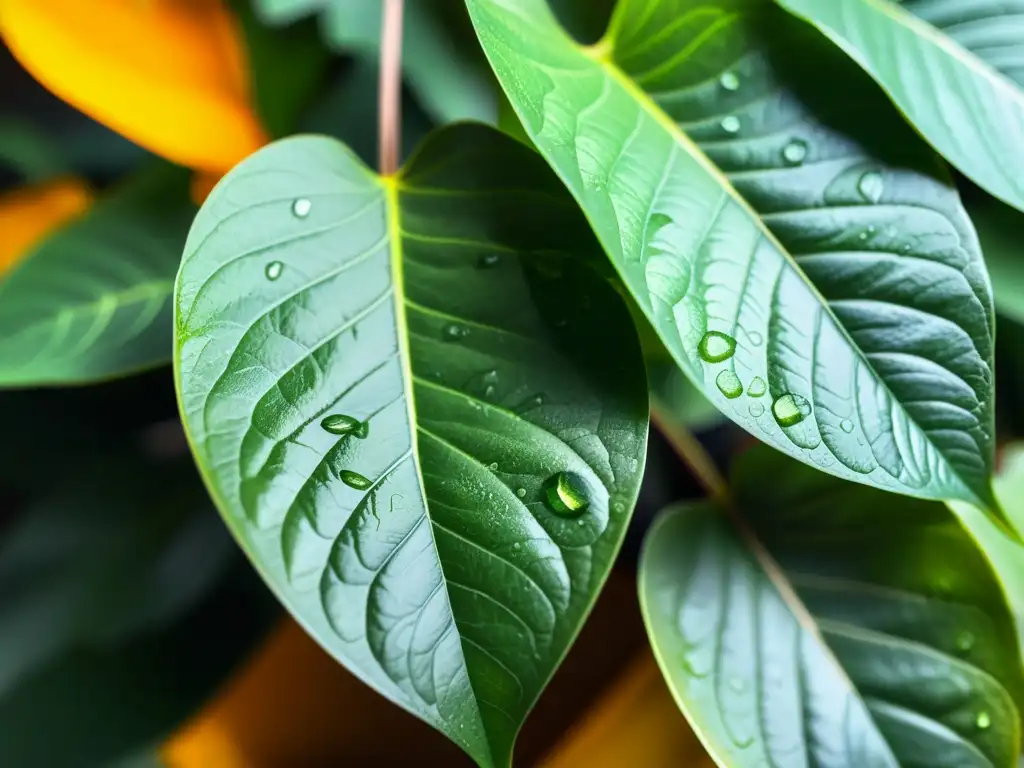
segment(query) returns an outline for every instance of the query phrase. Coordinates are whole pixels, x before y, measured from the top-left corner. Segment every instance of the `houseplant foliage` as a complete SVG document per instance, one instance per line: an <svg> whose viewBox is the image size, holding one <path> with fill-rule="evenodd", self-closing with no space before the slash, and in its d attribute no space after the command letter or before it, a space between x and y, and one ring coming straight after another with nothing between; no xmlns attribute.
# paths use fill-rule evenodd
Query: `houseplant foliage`
<svg viewBox="0 0 1024 768"><path fill-rule="evenodd" d="M0 126L0 158L23 184L0 199L0 387L75 387L61 392L3 393L20 436L39 424L64 425L70 452L94 451L98 461L47 489L48 446L26 440L4 454L3 485L26 497L14 527L0 530L0 591L52 606L52 646L21 644L17 693L0 666L0 705L30 722L37 678L56 708L64 659L108 643L205 631L189 610L225 590L235 550L206 509L198 478L238 544L278 600L324 649L378 692L441 731L481 767L510 765L517 733L583 625L620 551L644 478L649 423L707 490L706 500L670 505L646 533L637 585L652 648L684 717L720 766L1014 766L1021 752L1024 551L1018 451L997 460L997 447L1018 437L1020 349L994 342L1024 331L1022 79L1024 5L1014 0L960 5L932 0L464 0L256 0L126 3L99 25L75 4L0 0L0 34L25 71L78 110L127 138L109 165L84 167L31 125ZM105 761L136 753L162 737L261 630L256 620L240 629L194 689L118 740L101 728L82 751ZM174 382L178 404L121 413L108 434L96 429L123 396ZM712 429L755 444L726 471L711 460L694 432ZM120 449L168 423L183 430L199 473L186 466L184 441L160 439L140 469ZM152 483L175 486L150 520L122 516ZM34 626L16 611L0 615L0 645ZM175 572L179 536L210 570ZM98 515L100 565L74 514ZM168 658L174 644L153 642L139 659ZM996 420L996 368L1011 375ZM131 706L139 692L113 689L110 701ZM83 429L68 418L98 405ZM263 616L265 603L252 597L246 616Z"/></svg>

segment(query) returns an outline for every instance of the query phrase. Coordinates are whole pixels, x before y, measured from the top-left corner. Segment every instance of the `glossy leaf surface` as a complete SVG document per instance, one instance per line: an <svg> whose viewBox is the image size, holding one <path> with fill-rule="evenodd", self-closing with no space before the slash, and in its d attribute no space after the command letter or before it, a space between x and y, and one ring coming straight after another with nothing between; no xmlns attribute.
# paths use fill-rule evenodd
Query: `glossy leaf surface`
<svg viewBox="0 0 1024 768"><path fill-rule="evenodd" d="M766 765L815 765L831 768L928 766L932 768L1014 766L1020 750L1019 706L1024 688L1014 626L996 575L952 514L939 503L910 499L843 482L795 464L783 456L758 447L741 458L733 483L737 507L810 613L801 621L723 513L706 503L671 508L651 531L641 561L640 593L647 626L662 670L678 702L719 764L737 768Z"/></svg>
<svg viewBox="0 0 1024 768"><path fill-rule="evenodd" d="M47 490L20 509L0 509L0 764L57 768L110 765L127 755L159 743L191 717L263 635L280 611L231 541L206 496L190 460L159 466L123 455L101 457L75 455L63 471L51 474Z"/></svg>
<svg viewBox="0 0 1024 768"><path fill-rule="evenodd" d="M972 22L975 31L960 34L960 39L970 44L975 34L979 48L985 46L985 37L996 34L1002 37L1020 29L1020 18L1014 19L1013 2L936 3L932 0L906 2L906 8L890 0L777 0L783 7L813 23L863 67L875 79L925 138L962 172L997 197L1024 210L1024 152L1020 152L1024 131L1024 90L989 63L923 19L927 18L950 25ZM1000 61L998 52L992 52L993 62Z"/></svg>
<svg viewBox="0 0 1024 768"><path fill-rule="evenodd" d="M729 417L765 441L801 460L849 479L921 496L991 502L989 482L992 448L992 300L975 233L938 158L888 109L873 83L813 31L764 0L724 0L720 2L623 0L602 45L582 50L560 31L542 0L467 0L480 39L527 132L579 201L622 278L680 366ZM856 135L835 126L859 126Z"/></svg>
<svg viewBox="0 0 1024 768"><path fill-rule="evenodd" d="M0 386L31 386L89 382L114 377L170 361L173 281L188 228L196 209L188 198L188 175L184 170L161 164L145 171L90 208L88 212L42 240L20 257L14 270L0 276Z"/></svg>
<svg viewBox="0 0 1024 768"><path fill-rule="evenodd" d="M628 312L612 289L585 263L600 252L579 212L539 156L493 129L463 125L433 135L397 180L375 177L341 143L310 136L278 142L237 167L218 187L195 220L176 287L177 369L182 411L196 455L222 513L258 568L287 606L324 647L380 692L441 730L483 765L508 765L516 732L583 622L621 542L641 479L648 417L642 358Z"/></svg>

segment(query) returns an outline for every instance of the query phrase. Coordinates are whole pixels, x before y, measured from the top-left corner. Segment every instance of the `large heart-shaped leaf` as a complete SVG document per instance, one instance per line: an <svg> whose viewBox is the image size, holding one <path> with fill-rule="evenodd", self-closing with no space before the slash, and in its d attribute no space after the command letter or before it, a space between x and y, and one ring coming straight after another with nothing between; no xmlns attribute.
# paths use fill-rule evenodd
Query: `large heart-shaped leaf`
<svg viewBox="0 0 1024 768"><path fill-rule="evenodd" d="M927 497L958 498L990 505L993 394L991 293L973 229L939 160L887 107L868 78L811 30L764 0L724 0L712 5L694 0L622 0L605 41L593 49L581 49L560 30L542 0L467 0L483 46L529 135L577 198L626 284L681 367L728 416L758 437L800 459L847 478Z"/></svg>
<svg viewBox="0 0 1024 768"><path fill-rule="evenodd" d="M997 197L1024 210L1024 92L995 66L1015 72L1018 65L989 47L999 39L1018 34L1015 56L1020 49L1020 8L1005 0L964 3L937 3L933 0L909 0L904 7L892 0L777 0L783 7L813 23L863 67L876 80L923 136L962 172ZM924 19L930 19L947 27L970 26L951 38ZM986 52L989 61L958 43L956 39Z"/></svg>
<svg viewBox="0 0 1024 768"><path fill-rule="evenodd" d="M310 136L278 142L244 162L217 187L193 224L176 288L177 370L182 410L196 456L222 512L246 550L282 600L324 647L380 692L441 730L484 766L508 764L515 733L576 634L611 566L635 500L642 471L648 416L643 364L634 329L622 300L584 261L600 252L578 210L538 155L493 129L463 124L432 136L398 178L375 177L340 143Z"/></svg>
<svg viewBox="0 0 1024 768"><path fill-rule="evenodd" d="M34 246L8 274L0 275L0 386L30 386L89 382L124 375L171 360L171 296L182 245L195 210L188 193L188 173L161 163L139 174L83 215Z"/></svg>
<svg viewBox="0 0 1024 768"><path fill-rule="evenodd" d="M0 509L0 765L57 768L109 765L133 752L157 744L192 716L259 640L280 611L238 552L210 504L194 468L187 458L159 466L128 455L55 457L51 440L50 455L61 467L42 496L31 498L23 510Z"/></svg>
<svg viewBox="0 0 1024 768"><path fill-rule="evenodd" d="M844 768L899 766L1011 768L1020 752L1019 704L1024 703L1024 685L1014 625L996 574L951 513L941 504L901 497L844 482L804 468L776 453L759 447L742 458L733 479L736 505L748 528L740 536L723 513L708 502L670 509L649 534L640 565L640 593L647 626L659 663L676 699L715 759L728 767L810 765ZM763 547L775 560L754 554Z"/></svg>

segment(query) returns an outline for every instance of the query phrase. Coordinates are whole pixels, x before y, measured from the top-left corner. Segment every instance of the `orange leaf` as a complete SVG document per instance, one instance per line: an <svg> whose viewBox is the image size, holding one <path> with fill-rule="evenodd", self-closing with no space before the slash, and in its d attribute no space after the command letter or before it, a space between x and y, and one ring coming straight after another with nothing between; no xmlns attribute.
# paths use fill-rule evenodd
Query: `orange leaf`
<svg viewBox="0 0 1024 768"><path fill-rule="evenodd" d="M57 96L136 143L173 162L212 173L223 173L268 141L251 105L249 76L240 27L222 0L0 0L0 35L24 68Z"/></svg>
<svg viewBox="0 0 1024 768"><path fill-rule="evenodd" d="M61 179L37 186L19 189L0 195L0 275L9 270L29 252L32 246L63 223L83 213L92 202L92 195L86 185L78 179Z"/></svg>

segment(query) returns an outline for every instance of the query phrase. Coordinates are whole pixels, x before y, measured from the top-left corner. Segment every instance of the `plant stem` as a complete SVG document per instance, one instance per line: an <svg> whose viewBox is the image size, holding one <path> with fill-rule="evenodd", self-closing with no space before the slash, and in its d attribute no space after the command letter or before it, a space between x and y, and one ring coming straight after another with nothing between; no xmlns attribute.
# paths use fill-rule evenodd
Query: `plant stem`
<svg viewBox="0 0 1024 768"><path fill-rule="evenodd" d="M381 175L390 176L397 172L400 153L401 119L401 66L404 0L384 0L382 26L379 92L379 168Z"/></svg>

